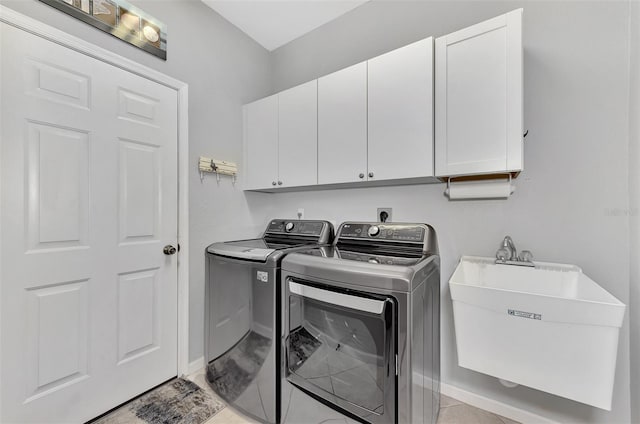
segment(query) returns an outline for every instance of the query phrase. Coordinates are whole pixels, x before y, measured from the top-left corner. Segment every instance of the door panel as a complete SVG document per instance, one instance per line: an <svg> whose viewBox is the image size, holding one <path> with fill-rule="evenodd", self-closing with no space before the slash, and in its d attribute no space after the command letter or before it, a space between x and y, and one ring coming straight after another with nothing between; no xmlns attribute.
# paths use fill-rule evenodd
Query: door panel
<svg viewBox="0 0 640 424"><path fill-rule="evenodd" d="M89 280L65 282L47 287L43 287L27 290L27 305L24 316L27 323L27 361L33 365L27 372L27 401L50 392L58 390L63 386L86 378L88 370L88 288Z"/></svg>
<svg viewBox="0 0 640 424"><path fill-rule="evenodd" d="M28 191L27 200L27 240L29 249L50 249L87 246L89 230L89 168L89 137L87 132L57 127L50 125L27 122L26 161L26 174Z"/></svg>
<svg viewBox="0 0 640 424"><path fill-rule="evenodd" d="M26 93L32 96L66 105L85 109L89 109L90 80L88 76L74 72L62 66L58 66L27 58L25 61L25 76Z"/></svg>
<svg viewBox="0 0 640 424"><path fill-rule="evenodd" d="M127 140L119 139L120 155L120 175L119 198L120 209L119 222L121 243L126 243L157 240L160 212L160 195L159 191L160 181L160 166L158 158L159 154L157 147Z"/></svg>
<svg viewBox="0 0 640 424"><path fill-rule="evenodd" d="M317 184L317 150L318 146L317 139L318 135L317 128L317 79L299 86L284 91L278 94L279 111L278 115L279 127L278 151L279 157L278 180L285 187L310 185Z"/></svg>
<svg viewBox="0 0 640 424"><path fill-rule="evenodd" d="M0 24L1 75L0 214L1 345L0 372L1 422L84 422L176 375L177 368L177 258L163 255L162 246L177 243L177 98L176 91L4 24Z"/></svg>
<svg viewBox="0 0 640 424"><path fill-rule="evenodd" d="M436 130L436 176L447 176L518 171L522 170L522 129L523 125L522 88L522 10L520 9L436 39L435 49L436 65L436 106L435 110Z"/></svg>
<svg viewBox="0 0 640 424"><path fill-rule="evenodd" d="M273 95L244 106L244 142L246 174L245 183L245 189L259 189L272 188L277 185L278 173L278 95Z"/></svg>
<svg viewBox="0 0 640 424"><path fill-rule="evenodd" d="M127 273L119 275L118 298L118 359L119 363L133 359L138 356L146 354L159 347L158 332L158 314L159 310L158 299L159 282L158 277L158 268L139 272Z"/></svg>
<svg viewBox="0 0 640 424"><path fill-rule="evenodd" d="M433 38L428 38L368 60L368 180L380 180L433 176Z"/></svg>
<svg viewBox="0 0 640 424"><path fill-rule="evenodd" d="M325 184L349 182L366 180L367 164L367 63L363 62L318 79L318 184Z"/></svg>

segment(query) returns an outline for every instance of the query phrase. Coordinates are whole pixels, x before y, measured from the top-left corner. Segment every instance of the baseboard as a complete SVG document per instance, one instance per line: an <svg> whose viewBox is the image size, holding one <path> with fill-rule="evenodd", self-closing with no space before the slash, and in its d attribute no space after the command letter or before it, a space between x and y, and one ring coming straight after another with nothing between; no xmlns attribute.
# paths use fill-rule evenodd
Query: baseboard
<svg viewBox="0 0 640 424"><path fill-rule="evenodd" d="M467 404L493 413L525 424L560 424L552 420L527 411L462 389L445 383L441 383L441 393Z"/></svg>
<svg viewBox="0 0 640 424"><path fill-rule="evenodd" d="M189 363L188 367L188 371L187 374L189 375L194 373L198 371L204 367L204 357L202 356Z"/></svg>

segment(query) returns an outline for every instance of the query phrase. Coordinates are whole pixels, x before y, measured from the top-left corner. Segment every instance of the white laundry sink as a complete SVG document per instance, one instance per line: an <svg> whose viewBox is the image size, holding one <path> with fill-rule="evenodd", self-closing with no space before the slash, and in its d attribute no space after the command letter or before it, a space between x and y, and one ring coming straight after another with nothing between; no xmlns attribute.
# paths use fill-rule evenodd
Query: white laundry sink
<svg viewBox="0 0 640 424"><path fill-rule="evenodd" d="M611 406L619 333L625 313L625 305L584 274L578 266L537 262L535 268L509 265L496 265L493 258L463 256L449 282L453 304L458 360L460 366L608 410Z"/></svg>

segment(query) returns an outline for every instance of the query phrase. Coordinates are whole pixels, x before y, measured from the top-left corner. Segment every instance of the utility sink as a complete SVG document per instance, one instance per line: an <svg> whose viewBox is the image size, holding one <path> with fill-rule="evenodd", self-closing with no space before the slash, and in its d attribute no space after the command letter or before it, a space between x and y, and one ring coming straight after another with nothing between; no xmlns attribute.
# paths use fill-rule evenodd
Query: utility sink
<svg viewBox="0 0 640 424"><path fill-rule="evenodd" d="M463 367L601 408L610 411L615 371L619 332L625 313L625 305L584 274L580 268L573 265L537 262L534 267L495 264L495 259L489 258L463 256L449 282L453 306L459 366Z"/></svg>

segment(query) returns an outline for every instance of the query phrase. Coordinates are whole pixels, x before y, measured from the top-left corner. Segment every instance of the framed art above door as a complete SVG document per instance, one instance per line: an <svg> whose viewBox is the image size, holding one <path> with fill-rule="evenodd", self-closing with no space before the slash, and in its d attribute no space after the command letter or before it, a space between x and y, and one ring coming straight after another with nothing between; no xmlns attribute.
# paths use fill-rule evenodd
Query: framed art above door
<svg viewBox="0 0 640 424"><path fill-rule="evenodd" d="M99 29L152 54L166 61L167 55L167 34L166 25L157 19L125 0L39 0L53 7Z"/></svg>

